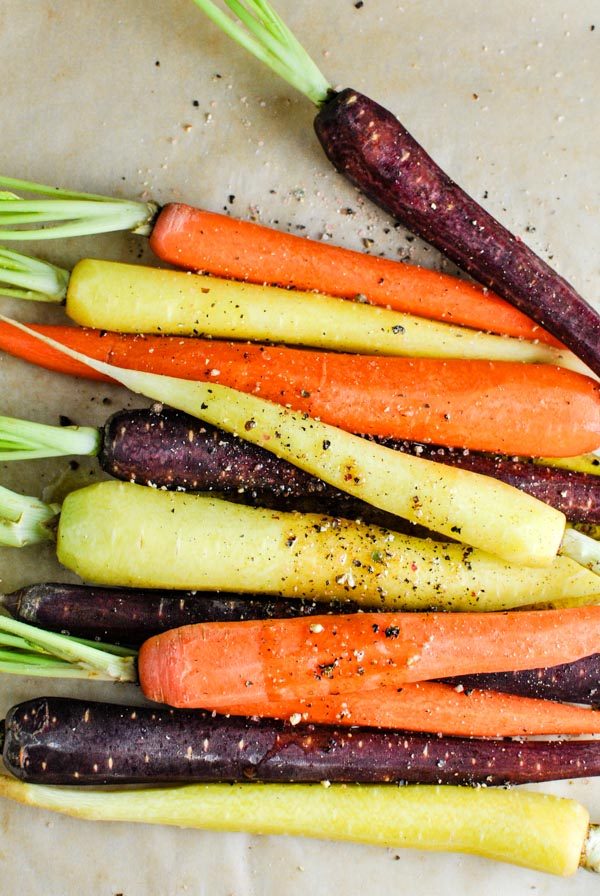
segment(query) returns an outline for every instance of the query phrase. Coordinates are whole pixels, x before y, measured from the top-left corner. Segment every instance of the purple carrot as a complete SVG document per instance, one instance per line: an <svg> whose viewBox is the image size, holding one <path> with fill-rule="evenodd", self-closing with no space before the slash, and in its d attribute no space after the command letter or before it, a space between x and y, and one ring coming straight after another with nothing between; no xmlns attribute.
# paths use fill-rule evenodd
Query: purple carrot
<svg viewBox="0 0 600 896"><path fill-rule="evenodd" d="M446 682L468 689L490 689L523 696L574 703L589 704L597 708L600 707L600 652L574 662L545 669L522 670L518 672L481 674L450 679Z"/></svg>
<svg viewBox="0 0 600 896"><path fill-rule="evenodd" d="M453 181L431 158L391 112L357 91L346 89L325 101L315 120L315 130L326 154L336 168L378 205L442 252L464 270L528 315L572 349L595 373L600 374L600 316L573 288L523 242L511 233Z"/></svg>
<svg viewBox="0 0 600 896"><path fill-rule="evenodd" d="M461 267L531 317L572 349L596 374L600 374L600 317L578 293L519 239L498 222L444 173L392 113L356 90L334 91L313 61L265 0L250 5L252 11L244 21L248 30L225 15L209 0L195 0L198 6L228 34L300 91L320 109L314 123L317 136L326 154L337 170L363 191L371 200L440 250ZM238 0L225 0L226 4L237 14Z"/></svg>
<svg viewBox="0 0 600 896"><path fill-rule="evenodd" d="M40 698L12 707L5 721L3 760L10 773L33 784L123 784L128 783L255 780L264 781L387 783L391 782L453 784L517 784L600 774L600 741L521 742L414 735L382 730L341 729L311 725L294 727L279 721L218 716L207 712L121 706L60 698Z"/></svg>
<svg viewBox="0 0 600 896"><path fill-rule="evenodd" d="M1 597L1 605L15 618L42 628L83 638L137 646L151 636L170 629L199 622L226 621L242 621L246 619L275 618L324 614L332 612L355 612L358 608L353 602L325 603L302 599L290 601L220 593L180 592L144 589L110 588L62 583L32 584Z"/></svg>
<svg viewBox="0 0 600 896"><path fill-rule="evenodd" d="M307 512L323 512L353 519L360 518L369 523L420 535L432 534L345 494L268 452L237 437L206 425L199 426L197 421L179 412L162 407L158 413L145 410L119 412L108 420L103 430L102 446L99 458L104 470L117 478L176 489L220 492L230 498L278 509L295 509ZM600 524L600 477L518 461L514 459L403 441L382 440L389 447L453 466L458 466L502 480L561 510L570 521Z"/></svg>
<svg viewBox="0 0 600 896"><path fill-rule="evenodd" d="M304 599L276 600L230 594L175 592L121 588L105 588L75 584L47 583L31 585L2 597L2 605L15 619L49 630L89 639L138 646L152 636L168 629L200 622L223 622L270 618L284 618L332 613L351 613L360 611L354 602L323 603ZM476 675L448 680L451 684L462 687L504 691L522 696L600 706L600 653L576 661L547 669L537 669L514 672Z"/></svg>

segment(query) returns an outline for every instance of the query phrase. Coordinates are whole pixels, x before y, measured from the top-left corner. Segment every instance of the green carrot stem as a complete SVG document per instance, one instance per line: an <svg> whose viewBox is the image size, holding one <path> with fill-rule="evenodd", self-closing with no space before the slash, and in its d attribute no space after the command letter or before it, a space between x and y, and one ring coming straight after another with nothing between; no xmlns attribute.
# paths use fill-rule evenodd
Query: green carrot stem
<svg viewBox="0 0 600 896"><path fill-rule="evenodd" d="M137 682L136 660L138 651L100 642L94 642L44 630L8 617L0 616L0 635L14 636L24 643L26 649L10 649L9 644L0 650L0 671L22 675L43 675L57 677L76 677Z"/></svg>
<svg viewBox="0 0 600 896"><path fill-rule="evenodd" d="M75 455L96 456L100 448L101 440L100 433L96 428L72 426L63 427L37 423L7 416L0 416L0 461L19 460Z"/></svg>
<svg viewBox="0 0 600 896"><path fill-rule="evenodd" d="M0 292L4 295L31 300L60 303L65 300L70 273L63 269L47 262L0 247Z"/></svg>
<svg viewBox="0 0 600 896"><path fill-rule="evenodd" d="M225 0L226 4L238 19L238 23L211 0L194 0L197 6L227 35L318 106L325 102L333 89L312 59L283 21L265 0Z"/></svg>
<svg viewBox="0 0 600 896"><path fill-rule="evenodd" d="M52 524L60 510L59 505L55 504L47 504L37 498L20 495L0 486L0 545L11 547L20 547L54 539Z"/></svg>
<svg viewBox="0 0 600 896"><path fill-rule="evenodd" d="M26 240L78 236L120 230L127 230L144 235L149 235L158 207L155 202L137 202L57 189L46 185L0 176L0 186L52 197L48 199L23 199L13 192L7 191L0 192L0 240Z"/></svg>

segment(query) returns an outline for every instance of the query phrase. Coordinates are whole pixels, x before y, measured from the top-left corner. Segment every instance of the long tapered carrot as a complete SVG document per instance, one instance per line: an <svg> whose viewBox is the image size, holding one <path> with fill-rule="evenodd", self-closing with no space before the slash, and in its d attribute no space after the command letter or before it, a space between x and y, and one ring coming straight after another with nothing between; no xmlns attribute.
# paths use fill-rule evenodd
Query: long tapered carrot
<svg viewBox="0 0 600 896"><path fill-rule="evenodd" d="M483 614L388 613L300 618L189 625L154 636L142 645L138 664L141 686L149 698L178 706L224 708L250 701L254 706L275 701L345 693L475 672L509 671L546 666L572 661L595 652L600 642L600 606L573 609Z"/></svg>
<svg viewBox="0 0 600 896"><path fill-rule="evenodd" d="M122 335L99 330L36 325L32 328L96 359L123 367L194 380L209 380L283 404L354 432L518 455L559 457L585 453L600 446L600 385L583 375L548 365L525 365L507 362L393 358L342 354L180 337ZM106 379L101 375L11 326L0 322L0 349L53 370L89 378Z"/></svg>
<svg viewBox="0 0 600 896"><path fill-rule="evenodd" d="M387 685L376 689L358 691L353 694L320 696L297 700L231 704L224 711L234 715L239 713L291 720L293 724L303 722L372 727L471 737L517 737L522 736L600 734L600 711L541 699L522 697L493 691L456 689L449 685L435 682L408 683L399 688Z"/></svg>
<svg viewBox="0 0 600 896"><path fill-rule="evenodd" d="M500 334L539 340L558 346L559 342L537 324L492 292L460 279L420 267L346 249L327 243L307 239L250 222L176 203L164 207L156 220L150 239L151 248L159 258L177 266L229 278L316 291L348 299L361 299L399 311Z"/></svg>

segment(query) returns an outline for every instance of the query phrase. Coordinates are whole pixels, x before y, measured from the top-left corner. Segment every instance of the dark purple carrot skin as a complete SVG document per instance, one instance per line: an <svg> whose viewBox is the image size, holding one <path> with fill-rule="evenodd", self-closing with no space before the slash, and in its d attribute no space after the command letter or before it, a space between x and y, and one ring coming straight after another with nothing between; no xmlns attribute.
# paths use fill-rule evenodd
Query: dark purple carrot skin
<svg viewBox="0 0 600 896"><path fill-rule="evenodd" d="M326 154L335 167L369 198L415 233L432 244L463 269L528 315L572 349L596 374L600 374L600 317L569 283L556 273L517 237L513 235L447 176L390 112L358 91L347 89L331 95L321 108L315 120L316 133Z"/></svg>
<svg viewBox="0 0 600 896"><path fill-rule="evenodd" d="M124 411L113 415L105 424L100 462L104 470L117 478L174 489L214 491L233 499L278 509L323 513L355 519L420 536L438 537L397 517L374 508L341 492L261 448L220 430L204 425L182 413L163 408L159 411L146 410ZM591 475L540 466L503 457L401 441L383 440L389 447L450 465L458 466L500 479L531 494L562 511L570 521L600 524L600 478Z"/></svg>
<svg viewBox="0 0 600 896"><path fill-rule="evenodd" d="M574 662L545 669L537 669L506 673L493 673L446 679L448 683L468 689L490 689L523 696L575 703L590 704L596 708L600 707L600 652Z"/></svg>
<svg viewBox="0 0 600 896"><path fill-rule="evenodd" d="M38 698L11 708L5 721L4 764L13 775L31 783L81 785L206 781L339 782L374 783L396 782L475 785L535 782L600 774L600 741L525 742L428 736L381 730L352 729L310 725L296 726L273 720L218 716L211 713L121 706L60 698Z"/></svg>
<svg viewBox="0 0 600 896"><path fill-rule="evenodd" d="M242 621L246 619L279 618L357 611L358 607L354 602L326 603L300 599L287 601L224 594L99 587L64 583L47 583L30 585L2 597L2 606L15 618L39 627L93 640L137 646L150 637L163 631L198 622L227 621Z"/></svg>

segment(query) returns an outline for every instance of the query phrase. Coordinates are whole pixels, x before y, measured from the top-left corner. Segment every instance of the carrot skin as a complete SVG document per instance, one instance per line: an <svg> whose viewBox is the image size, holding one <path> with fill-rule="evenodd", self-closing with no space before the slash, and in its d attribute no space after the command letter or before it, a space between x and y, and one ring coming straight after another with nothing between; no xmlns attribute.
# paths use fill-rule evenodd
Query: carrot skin
<svg viewBox="0 0 600 896"><path fill-rule="evenodd" d="M235 623L217 623L188 626L152 637L141 646L138 664L141 687L147 698L186 708L200 707L229 710L232 703L238 712L246 701L254 708L258 704L353 693L359 688L369 690L455 675L524 669L572 661L593 653L599 642L600 606L565 610L483 614L395 613L345 615Z"/></svg>
<svg viewBox="0 0 600 896"><path fill-rule="evenodd" d="M321 108L315 120L316 134L326 154L337 170L363 191L371 200L440 250L459 266L547 329L584 361L596 374L600 374L600 316L569 284L480 206L443 172L391 112L357 91L346 89L333 95Z"/></svg>
<svg viewBox="0 0 600 896"><path fill-rule="evenodd" d="M406 734L390 731L307 725L292 726L279 720L216 716L208 712L125 706L54 697L41 697L11 707L5 721L4 763L13 775L31 783L62 785L132 784L153 782L228 781L332 782L379 783L395 782L433 784L489 785L516 784L596 775L600 774L600 741L525 742L489 741Z"/></svg>
<svg viewBox="0 0 600 896"><path fill-rule="evenodd" d="M559 347L559 341L505 301L478 286L448 275L412 265L381 258L283 232L254 223L172 202L163 207L155 223L150 239L150 247L160 259L189 270L201 271L222 277L323 293L347 299L363 296L369 303L420 316L496 333L529 339L537 339Z"/></svg>
<svg viewBox="0 0 600 896"><path fill-rule="evenodd" d="M221 710L235 714L260 714L264 716L320 724L384 728L454 736L491 738L548 735L600 734L600 712L566 704L484 690L462 690L443 683L419 682L405 685L400 689L389 686L342 695L317 696L301 700L275 701L261 705L244 704L244 708L233 703Z"/></svg>
<svg viewBox="0 0 600 896"><path fill-rule="evenodd" d="M132 336L68 327L38 327L39 331L94 358L123 367L195 380L212 381L283 404L348 430L374 436L428 442L470 449L526 456L573 456L597 449L600 444L600 385L585 376L547 365L430 359L385 358L175 337ZM55 370L98 379L105 379L58 353L36 342L7 324L0 324L0 348Z"/></svg>

